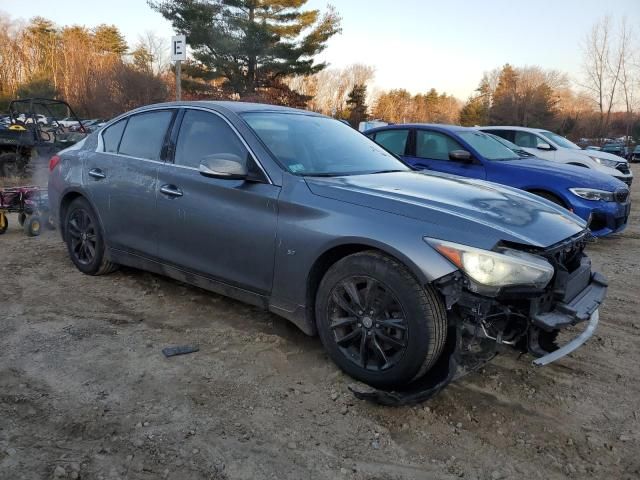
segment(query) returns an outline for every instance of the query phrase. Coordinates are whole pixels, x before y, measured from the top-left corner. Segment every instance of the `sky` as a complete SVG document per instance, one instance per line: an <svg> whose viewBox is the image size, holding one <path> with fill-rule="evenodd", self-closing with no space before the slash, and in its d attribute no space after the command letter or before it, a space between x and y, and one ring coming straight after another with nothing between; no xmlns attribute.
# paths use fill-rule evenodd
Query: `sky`
<svg viewBox="0 0 640 480"><path fill-rule="evenodd" d="M626 16L640 36L640 0L538 0L532 1L482 0L309 0L308 7L324 10L328 2L333 4L342 17L342 34L332 38L319 58L335 68L358 62L374 66L376 70L374 89L404 88L413 93L424 92L432 88L466 99L477 86L483 73L507 63L518 66L534 65L566 71L576 81L581 75L582 41L594 22L605 15L611 15L615 20ZM117 25L132 45L144 31L152 31L168 39L173 33L171 24L148 6L145 0L0 0L0 10L14 18L27 19L39 14L60 25L79 24L90 26L105 23Z"/></svg>

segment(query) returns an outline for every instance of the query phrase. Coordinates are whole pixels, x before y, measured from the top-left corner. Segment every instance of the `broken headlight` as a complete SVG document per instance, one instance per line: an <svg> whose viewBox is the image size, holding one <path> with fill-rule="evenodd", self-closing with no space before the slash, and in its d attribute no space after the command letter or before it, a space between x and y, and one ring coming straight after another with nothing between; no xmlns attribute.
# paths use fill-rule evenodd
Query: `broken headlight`
<svg viewBox="0 0 640 480"><path fill-rule="evenodd" d="M516 250L504 248L497 252L480 249L460 244L424 237L425 241L432 246L442 255L463 271L470 279L479 284L490 287L525 286L530 286L538 288L544 288L554 276L554 268L548 261L539 256Z"/></svg>

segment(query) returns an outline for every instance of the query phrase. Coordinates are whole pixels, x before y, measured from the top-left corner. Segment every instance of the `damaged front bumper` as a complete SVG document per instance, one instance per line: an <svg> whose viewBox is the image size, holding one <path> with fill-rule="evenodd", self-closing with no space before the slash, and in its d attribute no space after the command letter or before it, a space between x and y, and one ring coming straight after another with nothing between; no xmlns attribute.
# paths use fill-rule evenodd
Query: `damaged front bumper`
<svg viewBox="0 0 640 480"><path fill-rule="evenodd" d="M599 308L605 298L608 286L605 278L601 274L595 273L591 277L590 282L569 301L559 303L553 311L538 314L533 316L532 321L533 326L542 329L547 332L553 332L570 325L574 325L588 320L589 322L585 330L575 338L564 345L551 352L546 353L533 361L534 365L543 366L559 359L574 351L582 345L592 336L596 329L599 321ZM534 353L540 353L535 351L535 345L530 344L528 349Z"/></svg>

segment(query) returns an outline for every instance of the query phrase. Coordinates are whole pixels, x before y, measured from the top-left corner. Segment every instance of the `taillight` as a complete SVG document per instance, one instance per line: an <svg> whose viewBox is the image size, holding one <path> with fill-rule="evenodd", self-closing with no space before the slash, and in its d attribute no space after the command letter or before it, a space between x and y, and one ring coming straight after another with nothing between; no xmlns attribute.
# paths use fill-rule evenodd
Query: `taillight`
<svg viewBox="0 0 640 480"><path fill-rule="evenodd" d="M49 162L49 170L51 173L59 163L61 159L58 155L53 155L55 156L52 156Z"/></svg>

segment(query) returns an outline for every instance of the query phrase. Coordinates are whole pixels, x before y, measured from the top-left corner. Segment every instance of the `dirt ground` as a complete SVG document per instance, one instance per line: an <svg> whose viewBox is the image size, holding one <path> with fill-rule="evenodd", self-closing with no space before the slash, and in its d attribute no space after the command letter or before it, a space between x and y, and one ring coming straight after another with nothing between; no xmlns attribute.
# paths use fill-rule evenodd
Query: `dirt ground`
<svg viewBox="0 0 640 480"><path fill-rule="evenodd" d="M640 479L640 294L640 207L636 207L627 232L588 246L595 265L611 280L597 335L571 356L545 368L533 368L530 357L505 352L482 370L455 382L437 397L417 407L387 408L356 400L346 387L351 381L328 360L317 338L309 338L278 317L231 300L154 275L130 269L97 278L82 275L71 265L57 232L50 231L37 238L26 238L12 215L10 229L0 240L0 479L80 478L85 479L424 479L579 478ZM163 346L198 343L200 352L166 360L161 353ZM640 177L633 187L634 202L640 206Z"/></svg>

